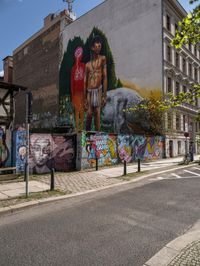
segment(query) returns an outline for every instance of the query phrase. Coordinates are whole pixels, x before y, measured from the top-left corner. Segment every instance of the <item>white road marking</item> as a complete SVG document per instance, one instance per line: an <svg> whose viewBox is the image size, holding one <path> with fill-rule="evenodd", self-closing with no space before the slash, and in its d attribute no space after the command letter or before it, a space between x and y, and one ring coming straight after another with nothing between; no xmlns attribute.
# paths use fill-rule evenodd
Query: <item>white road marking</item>
<svg viewBox="0 0 200 266"><path fill-rule="evenodd" d="M190 170L185 170L183 171L197 176L200 176L200 174L195 173L197 172L188 171Z"/></svg>
<svg viewBox="0 0 200 266"><path fill-rule="evenodd" d="M192 168L200 171L200 168L194 167Z"/></svg>
<svg viewBox="0 0 200 266"><path fill-rule="evenodd" d="M161 177L157 177L158 180L163 180L165 178Z"/></svg>
<svg viewBox="0 0 200 266"><path fill-rule="evenodd" d="M171 175L177 178L182 178L182 177L174 173L171 174Z"/></svg>

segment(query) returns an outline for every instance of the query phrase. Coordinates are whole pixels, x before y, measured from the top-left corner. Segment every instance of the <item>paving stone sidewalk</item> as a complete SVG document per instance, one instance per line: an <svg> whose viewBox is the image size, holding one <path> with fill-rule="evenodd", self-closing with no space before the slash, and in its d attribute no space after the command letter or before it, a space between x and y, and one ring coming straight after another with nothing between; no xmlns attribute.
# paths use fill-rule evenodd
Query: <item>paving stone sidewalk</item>
<svg viewBox="0 0 200 266"><path fill-rule="evenodd" d="M200 240L196 241L195 241L190 244L183 249L180 254L175 257L172 261L172 262L167 265L170 266L200 266Z"/></svg>
<svg viewBox="0 0 200 266"><path fill-rule="evenodd" d="M110 177L107 176L100 173L94 172L85 172L79 173L76 172L72 173L56 173L55 176L55 185L56 189L58 189L62 191L67 191L73 193L78 193L91 190L98 189L106 187L123 182L123 180L118 179ZM45 176L45 177L40 180L41 181L47 184L49 184L49 178Z"/></svg>

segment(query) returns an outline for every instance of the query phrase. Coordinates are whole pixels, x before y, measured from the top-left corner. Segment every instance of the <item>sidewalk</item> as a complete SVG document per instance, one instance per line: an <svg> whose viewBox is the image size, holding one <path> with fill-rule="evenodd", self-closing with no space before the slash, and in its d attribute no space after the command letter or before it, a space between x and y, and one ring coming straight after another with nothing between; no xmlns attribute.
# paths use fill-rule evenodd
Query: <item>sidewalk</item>
<svg viewBox="0 0 200 266"><path fill-rule="evenodd" d="M162 249L152 258L142 266L196 266L200 266L200 221L199 221L193 226L194 227L185 234L181 236L169 243Z"/></svg>
<svg viewBox="0 0 200 266"><path fill-rule="evenodd" d="M123 174L123 165L111 167L97 171L93 170L86 170L78 172L60 173L55 173L55 188L64 192L75 194L89 191L97 189L102 189L117 184L124 183L124 180L121 178ZM25 182L14 182L10 183L6 183L0 184L0 200L25 195ZM176 158L168 159L163 159L151 162L141 162L141 171L155 171L176 166L180 162L183 160L183 157ZM37 181L29 181L29 192L39 192L49 190L50 186L50 174L38 176ZM137 163L135 163L127 166L127 174L133 173L137 173ZM197 160L199 157L198 155L193 159Z"/></svg>

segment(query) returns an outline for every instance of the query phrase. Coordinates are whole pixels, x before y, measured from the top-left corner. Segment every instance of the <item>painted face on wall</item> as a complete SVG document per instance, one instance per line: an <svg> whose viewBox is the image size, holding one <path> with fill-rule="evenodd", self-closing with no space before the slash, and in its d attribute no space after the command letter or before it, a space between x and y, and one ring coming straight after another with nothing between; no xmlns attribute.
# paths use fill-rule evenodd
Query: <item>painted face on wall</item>
<svg viewBox="0 0 200 266"><path fill-rule="evenodd" d="M101 51L102 46L100 42L95 42L91 49L93 49L91 50L95 53L93 54L99 55Z"/></svg>
<svg viewBox="0 0 200 266"><path fill-rule="evenodd" d="M49 139L43 139L39 138L38 140L37 138L34 144L32 149L33 155L33 157L37 165L40 166L45 165L50 158L51 148L51 144Z"/></svg>
<svg viewBox="0 0 200 266"><path fill-rule="evenodd" d="M26 147L25 146L21 146L20 148L19 146L19 155L21 159L21 160L25 159L26 155Z"/></svg>
<svg viewBox="0 0 200 266"><path fill-rule="evenodd" d="M81 61L81 60L83 56L83 48L81 47L77 47L74 54L76 60Z"/></svg>

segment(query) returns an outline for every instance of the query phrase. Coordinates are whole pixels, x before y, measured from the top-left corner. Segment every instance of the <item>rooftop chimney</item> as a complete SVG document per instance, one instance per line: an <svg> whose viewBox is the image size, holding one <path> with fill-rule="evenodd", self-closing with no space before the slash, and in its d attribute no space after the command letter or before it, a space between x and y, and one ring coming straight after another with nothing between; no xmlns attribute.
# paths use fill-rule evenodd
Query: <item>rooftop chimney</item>
<svg viewBox="0 0 200 266"><path fill-rule="evenodd" d="M13 79L13 58L12 56L8 56L3 59L4 77L3 80L5 82L12 83Z"/></svg>

